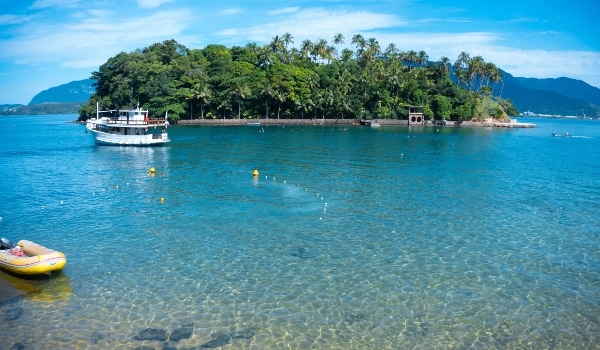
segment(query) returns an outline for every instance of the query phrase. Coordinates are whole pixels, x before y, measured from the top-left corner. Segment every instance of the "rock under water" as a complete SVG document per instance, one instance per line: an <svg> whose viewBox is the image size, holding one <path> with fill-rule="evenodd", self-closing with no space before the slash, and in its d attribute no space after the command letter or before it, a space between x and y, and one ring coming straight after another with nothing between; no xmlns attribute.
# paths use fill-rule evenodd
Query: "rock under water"
<svg viewBox="0 0 600 350"><path fill-rule="evenodd" d="M159 329L147 328L142 331L139 332L138 335L134 336L133 339L138 340L149 340L166 341L167 339L167 334L166 330L162 329Z"/></svg>

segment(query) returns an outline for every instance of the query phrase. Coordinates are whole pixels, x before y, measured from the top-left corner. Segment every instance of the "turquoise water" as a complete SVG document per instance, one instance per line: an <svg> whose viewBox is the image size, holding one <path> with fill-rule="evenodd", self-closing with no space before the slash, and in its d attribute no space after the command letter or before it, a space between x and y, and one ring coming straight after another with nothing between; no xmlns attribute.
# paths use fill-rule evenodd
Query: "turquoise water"
<svg viewBox="0 0 600 350"><path fill-rule="evenodd" d="M534 129L499 129L307 126L233 127L170 127L171 145L151 148L98 147L82 125L69 123L76 115L0 117L0 234L14 241L29 239L65 253L69 261L64 272L51 278L21 279L0 271L0 277L21 288L35 288L35 292L0 303L0 349L21 346L32 349L134 349L138 347L191 349L221 344L226 349L484 349L600 349L600 121L584 120L528 119L538 126ZM191 336L178 341L138 340L133 338L146 328L173 331L192 328ZM567 131L576 137L556 138L549 133ZM254 168L261 174L252 178Z"/></svg>

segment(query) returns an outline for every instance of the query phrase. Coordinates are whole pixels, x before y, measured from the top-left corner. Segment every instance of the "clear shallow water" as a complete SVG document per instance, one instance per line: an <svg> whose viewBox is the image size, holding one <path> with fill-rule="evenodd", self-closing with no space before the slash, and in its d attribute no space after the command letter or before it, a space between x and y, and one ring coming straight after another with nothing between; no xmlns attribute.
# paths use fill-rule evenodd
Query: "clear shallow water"
<svg viewBox="0 0 600 350"><path fill-rule="evenodd" d="M76 116L0 117L0 176L0 234L14 240L29 239L64 252L69 260L63 273L48 279L19 279L0 271L0 277L21 289L36 288L32 294L0 303L0 349L20 343L32 349L163 348L164 342L132 339L144 328L164 329L169 333L193 323L193 337L168 344L181 349L197 348L224 334L245 331L253 336L230 339L226 349L556 348L598 349L600 345L600 185L600 121L531 119L537 129L477 129L384 127L374 130L363 127L264 127L197 127L171 127L171 145L157 148L97 147L81 125L67 123ZM566 131L577 137L556 139L549 133ZM261 172L257 179L250 176L255 167ZM156 168L156 176L149 176L149 167Z"/></svg>

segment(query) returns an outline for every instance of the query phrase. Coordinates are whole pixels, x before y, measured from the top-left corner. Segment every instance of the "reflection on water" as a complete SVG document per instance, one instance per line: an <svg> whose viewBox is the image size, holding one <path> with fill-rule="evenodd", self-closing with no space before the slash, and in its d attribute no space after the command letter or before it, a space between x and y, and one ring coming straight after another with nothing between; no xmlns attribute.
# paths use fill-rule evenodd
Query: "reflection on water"
<svg viewBox="0 0 600 350"><path fill-rule="evenodd" d="M0 282L4 291L10 291L10 295L6 299L16 296L21 295L33 301L41 304L48 303L52 303L54 307L62 303L63 306L67 304L72 291L72 287L68 276L61 272L57 272L47 275L43 275L25 276L11 273L2 270L0 273Z"/></svg>

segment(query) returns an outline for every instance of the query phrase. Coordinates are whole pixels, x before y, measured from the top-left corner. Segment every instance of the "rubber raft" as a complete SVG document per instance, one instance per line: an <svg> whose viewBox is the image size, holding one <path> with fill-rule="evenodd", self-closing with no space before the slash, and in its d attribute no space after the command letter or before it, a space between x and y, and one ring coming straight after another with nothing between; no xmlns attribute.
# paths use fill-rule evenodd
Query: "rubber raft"
<svg viewBox="0 0 600 350"><path fill-rule="evenodd" d="M63 269L67 261L65 255L59 251L53 250L27 240L21 240L16 244L22 248L23 256L17 256L11 253L11 249L0 250L0 268L16 273L26 275L47 274L53 271L59 271Z"/></svg>

